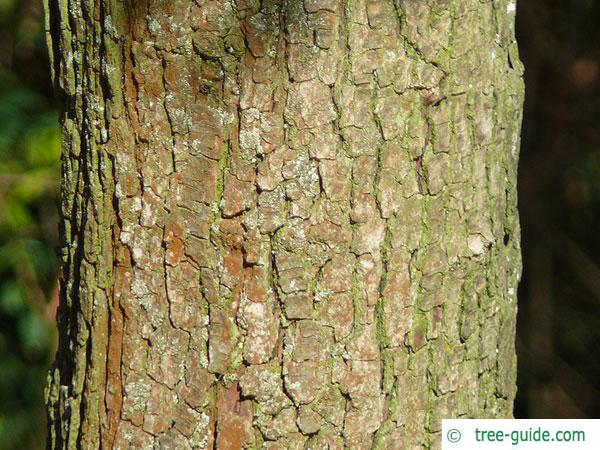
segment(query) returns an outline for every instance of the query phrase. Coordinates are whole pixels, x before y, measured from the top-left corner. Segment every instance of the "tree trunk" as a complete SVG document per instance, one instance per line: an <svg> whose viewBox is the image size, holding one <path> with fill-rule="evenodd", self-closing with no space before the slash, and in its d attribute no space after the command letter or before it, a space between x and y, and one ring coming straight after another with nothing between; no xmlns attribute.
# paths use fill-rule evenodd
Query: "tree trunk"
<svg viewBox="0 0 600 450"><path fill-rule="evenodd" d="M61 304L58 315L60 343L47 388L50 448L401 449L438 447L442 417L510 417L515 389L515 294L520 272L519 231L515 189L523 88L513 28L514 0L175 0L47 0L47 18L55 78L64 102Z"/></svg>

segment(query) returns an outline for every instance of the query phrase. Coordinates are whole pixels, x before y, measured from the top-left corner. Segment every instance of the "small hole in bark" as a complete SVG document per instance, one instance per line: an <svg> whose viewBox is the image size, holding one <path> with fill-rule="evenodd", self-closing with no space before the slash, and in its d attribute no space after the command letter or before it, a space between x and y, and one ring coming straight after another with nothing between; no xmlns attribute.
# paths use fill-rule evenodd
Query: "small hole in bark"
<svg viewBox="0 0 600 450"><path fill-rule="evenodd" d="M505 233L503 238L503 242L506 247L510 241L510 235L507 233Z"/></svg>

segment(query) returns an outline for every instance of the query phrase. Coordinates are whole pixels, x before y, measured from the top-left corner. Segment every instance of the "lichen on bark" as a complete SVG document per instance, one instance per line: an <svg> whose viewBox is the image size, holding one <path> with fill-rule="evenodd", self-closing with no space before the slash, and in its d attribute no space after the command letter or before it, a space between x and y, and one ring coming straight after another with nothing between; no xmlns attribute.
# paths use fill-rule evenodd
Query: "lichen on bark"
<svg viewBox="0 0 600 450"><path fill-rule="evenodd" d="M514 37L514 3L503 0L408 1L404 0L124 0L47 0L47 23L54 78L63 103L62 259L59 347L47 388L50 448L370 448L438 448L442 417L511 417L515 388L514 330L520 262L516 183L523 82Z"/></svg>

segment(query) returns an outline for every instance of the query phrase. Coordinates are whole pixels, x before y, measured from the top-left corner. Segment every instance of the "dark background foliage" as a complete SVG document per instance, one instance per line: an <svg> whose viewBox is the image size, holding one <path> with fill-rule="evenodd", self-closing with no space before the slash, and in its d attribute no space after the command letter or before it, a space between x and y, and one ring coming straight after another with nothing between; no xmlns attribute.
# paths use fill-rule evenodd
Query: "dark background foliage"
<svg viewBox="0 0 600 450"><path fill-rule="evenodd" d="M599 123L600 115L600 0L522 0L518 5L517 27L521 56L526 68L526 96L520 168L519 188L524 265L524 275L519 292L520 310L518 323L519 391L515 413L519 417L544 418L600 417L600 131Z"/></svg>
<svg viewBox="0 0 600 450"><path fill-rule="evenodd" d="M45 442L43 396L45 377L56 344L53 324L58 268L55 252L57 244L57 198L59 182L60 143L56 107L50 88L48 65L45 48L41 2L28 0L0 0L0 449L30 449L43 448Z"/></svg>
<svg viewBox="0 0 600 450"><path fill-rule="evenodd" d="M600 0L521 0L518 6L518 35L526 72L527 91L519 186L523 236L524 275L519 291L520 307L518 327L519 389L515 411L516 417L531 418L600 417L600 260L600 128L597 123L600 118ZM56 345L53 320L57 299L58 264L56 260L60 147L56 105L50 85L40 0L0 0L0 449L42 448L45 436L43 393L46 373Z"/></svg>

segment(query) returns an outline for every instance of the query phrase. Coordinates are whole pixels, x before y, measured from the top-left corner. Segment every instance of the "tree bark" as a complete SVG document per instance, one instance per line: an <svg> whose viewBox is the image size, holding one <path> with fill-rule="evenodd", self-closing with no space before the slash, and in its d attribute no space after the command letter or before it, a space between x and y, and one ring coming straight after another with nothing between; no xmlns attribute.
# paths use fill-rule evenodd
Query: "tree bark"
<svg viewBox="0 0 600 450"><path fill-rule="evenodd" d="M62 259L61 303L58 315L60 342L47 390L50 448L262 448L401 449L438 447L442 417L511 417L515 387L515 295L521 268L515 186L523 93L522 74L513 29L515 4L510 0L174 0L47 0L47 24L55 80L63 100Z"/></svg>

